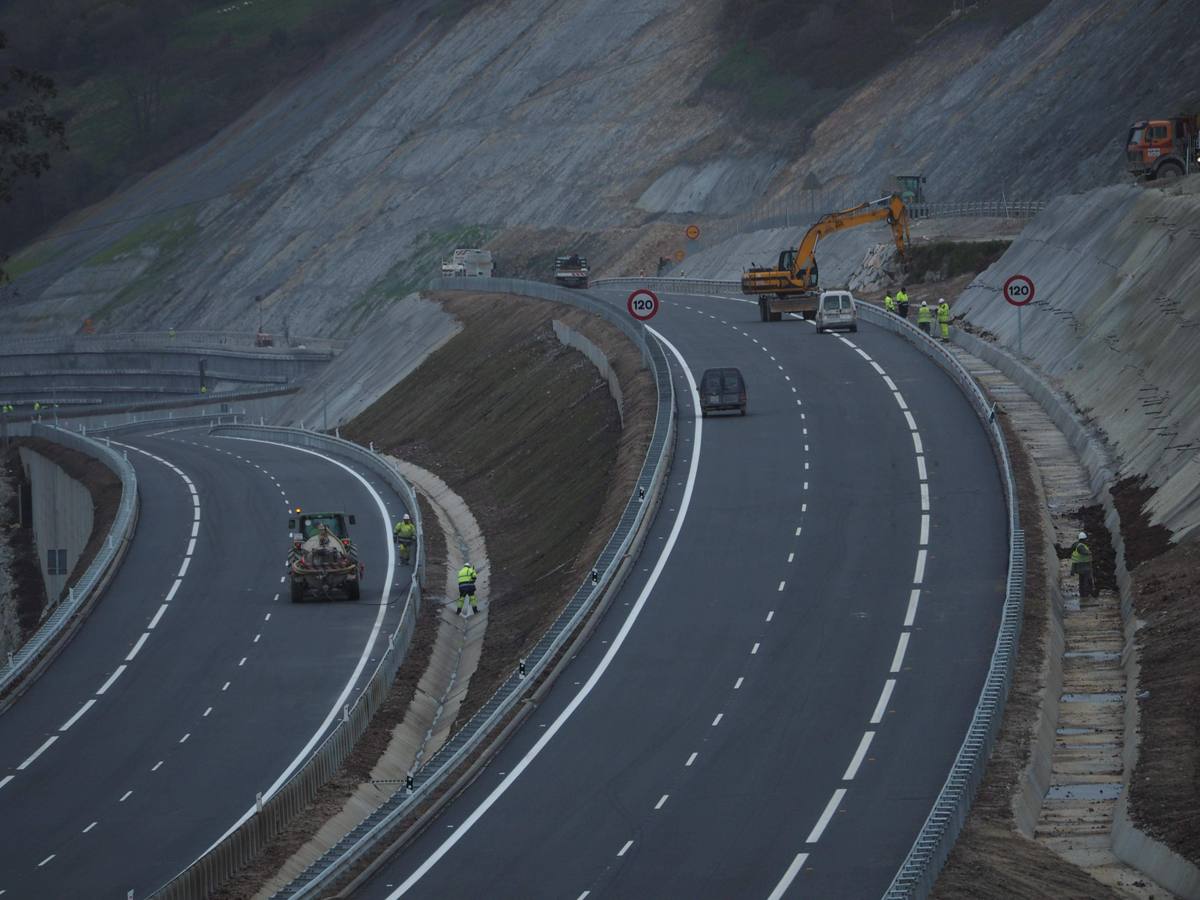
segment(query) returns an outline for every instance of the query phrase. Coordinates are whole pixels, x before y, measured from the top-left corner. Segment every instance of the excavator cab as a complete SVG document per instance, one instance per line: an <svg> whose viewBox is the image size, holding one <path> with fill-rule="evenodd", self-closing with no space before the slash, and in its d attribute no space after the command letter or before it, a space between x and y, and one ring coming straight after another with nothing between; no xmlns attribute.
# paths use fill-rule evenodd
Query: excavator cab
<svg viewBox="0 0 1200 900"><path fill-rule="evenodd" d="M806 276L810 276L807 282L809 288L816 288L818 284L818 270L815 255L811 258L811 266L807 269L800 269L796 274L796 281L805 281ZM784 272L791 272L795 263L797 253L795 249L781 251L779 258L778 270Z"/></svg>

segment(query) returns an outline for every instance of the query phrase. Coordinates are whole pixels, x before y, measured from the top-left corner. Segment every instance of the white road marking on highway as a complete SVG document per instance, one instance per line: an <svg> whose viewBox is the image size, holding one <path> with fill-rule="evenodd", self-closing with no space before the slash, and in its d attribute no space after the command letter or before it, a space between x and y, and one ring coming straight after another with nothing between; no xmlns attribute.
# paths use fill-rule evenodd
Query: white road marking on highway
<svg viewBox="0 0 1200 900"><path fill-rule="evenodd" d="M132 790L128 790L119 800L118 802L123 802L129 798L133 792Z"/></svg>
<svg viewBox="0 0 1200 900"><path fill-rule="evenodd" d="M685 764L685 767L689 767L692 766L698 756L698 752L693 752L689 757Z"/></svg>
<svg viewBox="0 0 1200 900"><path fill-rule="evenodd" d="M795 530L795 536L800 536L801 532L801 528L802 527L798 526Z"/></svg>
<svg viewBox="0 0 1200 900"><path fill-rule="evenodd" d="M854 779L865 757L869 747L875 734L875 731L866 731L863 736L857 749L846 771L843 776L843 781L850 781Z"/></svg>
<svg viewBox="0 0 1200 900"><path fill-rule="evenodd" d="M265 614L264 622L265 621L269 621L271 617L271 613L269 612ZM278 595L276 595L276 600L278 597Z"/></svg>
<svg viewBox="0 0 1200 900"><path fill-rule="evenodd" d="M918 454L923 454L923 448L921 436L918 431L912 431L911 434L913 440L915 452Z"/></svg>
<svg viewBox="0 0 1200 900"><path fill-rule="evenodd" d="M752 655L756 655L760 647L760 642L755 642L750 652Z"/></svg>
<svg viewBox="0 0 1200 900"><path fill-rule="evenodd" d="M920 595L920 589L912 589L910 592L910 598L904 622L904 627L912 627L914 622Z"/></svg>
<svg viewBox="0 0 1200 900"><path fill-rule="evenodd" d="M915 421L911 413L907 409L904 413L907 423L911 431L917 431L918 429Z"/></svg>
<svg viewBox="0 0 1200 900"><path fill-rule="evenodd" d="M881 376L885 374L885 370L875 361L871 361L871 365L875 370Z"/></svg>
<svg viewBox="0 0 1200 900"><path fill-rule="evenodd" d="M51 736L36 750L24 761L16 767L17 771L23 771L30 765L48 748L57 741L58 736Z"/></svg>
<svg viewBox="0 0 1200 900"><path fill-rule="evenodd" d="M849 347L857 350L857 345L855 344L849 339L844 336L839 335L839 340Z"/></svg>
<svg viewBox="0 0 1200 900"><path fill-rule="evenodd" d="M900 634L889 672L894 674L900 671L910 638L910 632L904 631Z"/></svg>
<svg viewBox="0 0 1200 900"><path fill-rule="evenodd" d="M924 455L918 454L916 458L919 480L924 481L928 480L925 458ZM914 431L914 436L917 436Z"/></svg>
<svg viewBox="0 0 1200 900"><path fill-rule="evenodd" d="M809 484L806 480L804 483L803 481L803 488L804 490L808 490L809 486Z"/></svg>
<svg viewBox="0 0 1200 900"><path fill-rule="evenodd" d="M184 475L184 479L187 484L188 489L190 494L195 495L197 492L194 484L188 479Z"/></svg>
<svg viewBox="0 0 1200 900"><path fill-rule="evenodd" d="M883 379L888 388L893 391L897 391L898 390L897 386L893 380L888 376L884 375Z"/></svg>
<svg viewBox="0 0 1200 900"><path fill-rule="evenodd" d="M194 509L194 521L198 522L201 517L201 512L198 504Z"/></svg>
<svg viewBox="0 0 1200 900"><path fill-rule="evenodd" d="M873 362L868 354L860 348L856 348L856 352L865 360L868 362Z"/></svg>
<svg viewBox="0 0 1200 900"><path fill-rule="evenodd" d="M38 867L43 867L52 860L56 857L56 854L51 854L38 863Z"/></svg>
<svg viewBox="0 0 1200 900"><path fill-rule="evenodd" d="M96 827L99 821L94 821L83 829L82 833L86 834Z"/></svg>
<svg viewBox="0 0 1200 900"><path fill-rule="evenodd" d="M783 371L783 367L780 363L777 367L780 371Z"/></svg>
<svg viewBox="0 0 1200 900"><path fill-rule="evenodd" d="M208 717L211 713L213 709L213 707L209 706L202 715L202 717Z"/></svg>
<svg viewBox="0 0 1200 900"><path fill-rule="evenodd" d="M102 685L100 689L96 692L97 696L103 695L112 685L117 679L127 668L124 664L120 664L117 668Z"/></svg>
<svg viewBox="0 0 1200 900"><path fill-rule="evenodd" d="M0 779L0 788L2 788L8 783L14 779L14 776L8 775Z"/></svg>
<svg viewBox="0 0 1200 900"><path fill-rule="evenodd" d="M927 556L927 549L919 549L917 556L913 581L914 584L922 584L924 576Z"/></svg>
<svg viewBox="0 0 1200 900"><path fill-rule="evenodd" d="M394 900L406 893L423 878L497 801L529 766L591 692L607 670L629 634L668 561L689 510L701 454L703 417L694 417L693 422L694 450L678 514L653 570L616 636L586 682L549 727L507 776L467 818L461 827L445 840L387 899ZM698 396L696 382L683 356L676 347L656 330L648 326L646 330L671 351L685 376L691 398ZM333 715L340 713L341 705L340 699ZM390 568L385 582L390 583L392 576ZM395 546L389 539L387 545L390 552ZM308 747L299 759L307 758ZM252 807L246 818L255 811ZM689 763L696 758L694 753Z"/></svg>
<svg viewBox="0 0 1200 900"><path fill-rule="evenodd" d="M197 508L200 506L199 496L194 494L192 497L192 502L194 507Z"/></svg>
<svg viewBox="0 0 1200 900"><path fill-rule="evenodd" d="M929 496L929 491L927 483L922 482L920 485L921 503L921 507L922 511L929 511L930 507Z"/></svg>
<svg viewBox="0 0 1200 900"><path fill-rule="evenodd" d="M744 681L744 677L739 676L734 686L734 690L738 690L742 685Z"/></svg>
<svg viewBox="0 0 1200 900"><path fill-rule="evenodd" d="M276 593L273 598L273 602L277 602L279 600L280 594ZM269 618L269 613L268 616Z"/></svg>
<svg viewBox="0 0 1200 900"><path fill-rule="evenodd" d="M190 565L191 557L185 557L179 571L178 576L181 578L185 576Z"/></svg>
<svg viewBox="0 0 1200 900"><path fill-rule="evenodd" d="M223 692L227 691L230 686L231 682L227 681L228 682L225 682L221 690Z"/></svg>
<svg viewBox="0 0 1200 900"><path fill-rule="evenodd" d="M880 724L885 713L895 687L896 680L888 678L885 682L879 699L870 720L870 724Z"/></svg>
<svg viewBox="0 0 1200 900"><path fill-rule="evenodd" d="M134 659L150 635L148 631L142 634L128 654L125 659L128 662Z"/></svg>
<svg viewBox="0 0 1200 900"><path fill-rule="evenodd" d="M244 665L247 660L247 657L242 657L238 664L239 667L245 666Z"/></svg>
<svg viewBox="0 0 1200 900"><path fill-rule="evenodd" d="M765 621L769 623L773 620L774 613L773 609L766 614Z"/></svg>
<svg viewBox="0 0 1200 900"><path fill-rule="evenodd" d="M190 556L194 554L196 543L196 538L192 537L189 541L185 556Z"/></svg>
<svg viewBox="0 0 1200 900"><path fill-rule="evenodd" d="M811 844L817 843L831 820L847 791L844 787L835 790L829 802L805 842Z"/></svg>
<svg viewBox="0 0 1200 900"><path fill-rule="evenodd" d="M163 602L166 604L171 602L182 583L182 579L177 577L168 592Z"/></svg>
<svg viewBox="0 0 1200 900"><path fill-rule="evenodd" d="M809 470L811 464L807 461L805 461L804 466L805 470Z"/></svg>
<svg viewBox="0 0 1200 900"><path fill-rule="evenodd" d="M96 700L93 698L86 701L77 712L70 717L59 729L60 732L65 732L71 727L95 704Z"/></svg>
<svg viewBox="0 0 1200 900"><path fill-rule="evenodd" d="M781 580L778 586L778 592L782 592L785 588L786 582Z"/></svg>
<svg viewBox="0 0 1200 900"><path fill-rule="evenodd" d="M585 890L584 892L580 894L577 900L586 900L586 898L590 896L590 891Z"/></svg>
<svg viewBox="0 0 1200 900"><path fill-rule="evenodd" d="M798 406L802 405L800 400L798 398L796 402ZM803 415L802 413L802 417L803 419Z"/></svg>
<svg viewBox="0 0 1200 900"><path fill-rule="evenodd" d="M190 736L190 732L185 734L180 738L179 743L181 744L186 742Z"/></svg>
<svg viewBox="0 0 1200 900"><path fill-rule="evenodd" d="M804 452L809 452L809 446L807 443L803 445Z"/></svg>
<svg viewBox="0 0 1200 900"><path fill-rule="evenodd" d="M285 581L285 576L281 576L280 579L280 581L281 583Z"/></svg>
<svg viewBox="0 0 1200 900"><path fill-rule="evenodd" d="M619 857L623 857L633 844L635 842L632 840L628 840L624 845L618 852L617 855Z"/></svg>
<svg viewBox="0 0 1200 900"><path fill-rule="evenodd" d="M791 380L790 376L786 375L785 376L785 380L789 381Z"/></svg>
<svg viewBox="0 0 1200 900"><path fill-rule="evenodd" d="M921 521L919 541L919 545L923 546L928 544L929 540L930 516L924 513L921 516Z"/></svg>
<svg viewBox="0 0 1200 900"><path fill-rule="evenodd" d="M794 560L794 552L789 552L787 562L791 564Z"/></svg>
<svg viewBox="0 0 1200 900"><path fill-rule="evenodd" d="M808 857L807 853L798 853L793 860L778 883L769 896L767 900L781 900L795 878L802 868Z"/></svg>
<svg viewBox="0 0 1200 900"><path fill-rule="evenodd" d="M908 410L908 406L903 396L899 391L894 391L893 395L897 402L901 410Z"/></svg>
<svg viewBox="0 0 1200 900"><path fill-rule="evenodd" d="M807 505L808 504L804 503L801 509L802 513L807 511ZM799 529L797 529L797 534L799 534Z"/></svg>
<svg viewBox="0 0 1200 900"><path fill-rule="evenodd" d="M161 760L152 767L151 771L154 772L158 770L165 762Z"/></svg>
<svg viewBox="0 0 1200 900"><path fill-rule="evenodd" d="M193 538L197 537L199 528L199 521L194 521L192 525L191 536Z"/></svg>
<svg viewBox="0 0 1200 900"><path fill-rule="evenodd" d="M667 801L669 796L668 794L663 794L653 809L657 810L661 809Z"/></svg>

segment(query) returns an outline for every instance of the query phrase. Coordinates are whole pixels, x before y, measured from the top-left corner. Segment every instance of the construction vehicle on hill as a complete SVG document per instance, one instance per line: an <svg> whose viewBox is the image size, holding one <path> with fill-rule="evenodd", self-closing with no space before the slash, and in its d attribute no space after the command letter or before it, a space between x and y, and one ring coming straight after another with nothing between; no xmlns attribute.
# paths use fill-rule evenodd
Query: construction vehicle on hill
<svg viewBox="0 0 1200 900"><path fill-rule="evenodd" d="M836 231L885 220L890 227L903 266L907 263L909 236L907 207L897 193L888 197L859 205L842 211L825 214L809 228L796 248L781 251L775 268L753 266L742 274L741 293L758 297L761 321L780 321L784 313L799 313L805 319L815 319L819 302L818 269L815 253L816 245L821 238Z"/></svg>
<svg viewBox="0 0 1200 900"><path fill-rule="evenodd" d="M347 525L355 523L355 516L339 512L302 513L297 508L295 518L289 519L289 530L294 533L288 559L292 602L300 602L310 596L320 599L332 599L339 595L349 600L358 600L360 596L360 579L363 573L363 567L358 558L357 550L350 538Z"/></svg>
<svg viewBox="0 0 1200 900"><path fill-rule="evenodd" d="M1127 170L1137 178L1148 180L1179 177L1200 170L1200 145L1197 138L1200 133L1200 118L1196 114L1180 114L1173 117L1135 122L1130 128L1126 145Z"/></svg>
<svg viewBox="0 0 1200 900"><path fill-rule="evenodd" d="M494 262L490 251L470 248L459 248L454 250L449 260L443 259L441 265L441 276L446 277L492 277L494 272Z"/></svg>
<svg viewBox="0 0 1200 900"><path fill-rule="evenodd" d="M897 192L906 206L910 206L926 203L924 185L927 179L922 175L893 175L894 186L885 189Z"/></svg>
<svg viewBox="0 0 1200 900"><path fill-rule="evenodd" d="M575 253L568 256L560 256L555 259L554 279L556 283L566 287L585 288L589 286L590 269L586 258Z"/></svg>

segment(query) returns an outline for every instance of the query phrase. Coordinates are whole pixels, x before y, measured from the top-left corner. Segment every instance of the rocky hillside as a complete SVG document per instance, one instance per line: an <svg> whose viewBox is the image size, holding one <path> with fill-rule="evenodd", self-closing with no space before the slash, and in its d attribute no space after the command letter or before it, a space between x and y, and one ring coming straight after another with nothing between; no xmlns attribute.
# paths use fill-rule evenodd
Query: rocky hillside
<svg viewBox="0 0 1200 900"><path fill-rule="evenodd" d="M1015 30L969 11L945 21L822 120L805 144L750 138L736 105L709 99L700 85L726 54L722 0L700 0L684 15L668 1L545 0L482 3L453 22L435 15L437 0L410 0L368 32L346 42L301 81L272 94L216 138L76 218L13 261L19 278L2 296L10 330L74 331L89 317L101 328L255 328L261 312L269 330L343 336L365 329L390 301L422 285L452 246L485 244L499 249L500 274L538 273L556 250L586 251L601 272L647 268L679 244L684 221L709 221L818 183L854 196L875 195L891 173L923 170L934 198L1048 195L1118 180L1124 126L1137 113L1175 111L1193 88L1197 25L1188 0L1057 0Z"/></svg>

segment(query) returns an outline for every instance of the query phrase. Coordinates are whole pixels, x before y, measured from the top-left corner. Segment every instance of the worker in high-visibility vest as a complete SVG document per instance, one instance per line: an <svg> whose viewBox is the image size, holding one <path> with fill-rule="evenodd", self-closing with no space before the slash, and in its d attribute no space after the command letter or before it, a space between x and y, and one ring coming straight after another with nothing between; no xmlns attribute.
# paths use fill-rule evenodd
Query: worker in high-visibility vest
<svg viewBox="0 0 1200 900"><path fill-rule="evenodd" d="M477 573L468 560L458 572L457 578L459 593L457 600L457 614L463 616L464 600L469 597L472 613L477 613L476 584Z"/></svg>
<svg viewBox="0 0 1200 900"><path fill-rule="evenodd" d="M902 318L907 319L909 310L909 298L907 293L902 286L896 295L896 301L899 313Z"/></svg>
<svg viewBox="0 0 1200 900"><path fill-rule="evenodd" d="M917 323L919 328L928 335L931 333L932 313L926 301L923 300L918 310Z"/></svg>
<svg viewBox="0 0 1200 900"><path fill-rule="evenodd" d="M415 525L412 521L410 515L406 513L400 521L394 525L394 536L402 566L409 565L411 549L415 542Z"/></svg>
<svg viewBox="0 0 1200 900"><path fill-rule="evenodd" d="M940 326L941 338L942 342L948 342L949 338L949 326L951 317L950 312L950 308L945 298L941 298L937 310L937 318Z"/></svg>
<svg viewBox="0 0 1200 900"><path fill-rule="evenodd" d="M1086 533L1081 531L1078 535L1078 539L1072 548L1070 559L1071 563L1071 570L1078 578L1079 595L1081 600L1086 596L1097 597L1098 593L1095 588L1092 565L1092 555L1089 547L1086 542L1087 537Z"/></svg>
<svg viewBox="0 0 1200 900"><path fill-rule="evenodd" d="M884 301L884 305L885 311L895 314L896 312L896 303L889 292L885 294Z"/></svg>

